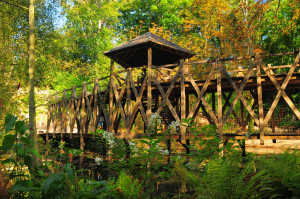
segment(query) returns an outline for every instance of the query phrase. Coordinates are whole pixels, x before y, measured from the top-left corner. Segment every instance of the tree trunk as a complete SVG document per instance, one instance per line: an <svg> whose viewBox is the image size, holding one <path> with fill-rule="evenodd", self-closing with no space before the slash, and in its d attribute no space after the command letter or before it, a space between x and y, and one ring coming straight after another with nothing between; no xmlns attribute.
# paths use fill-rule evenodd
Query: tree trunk
<svg viewBox="0 0 300 199"><path fill-rule="evenodd" d="M33 146L32 147L38 151L38 139L36 129L36 119L35 102L34 91L35 81L34 83L35 77L35 37L34 16L34 0L30 0L29 11L29 125L30 135L33 142ZM34 160L33 164L34 167L38 166L40 161L38 157L34 156Z"/></svg>

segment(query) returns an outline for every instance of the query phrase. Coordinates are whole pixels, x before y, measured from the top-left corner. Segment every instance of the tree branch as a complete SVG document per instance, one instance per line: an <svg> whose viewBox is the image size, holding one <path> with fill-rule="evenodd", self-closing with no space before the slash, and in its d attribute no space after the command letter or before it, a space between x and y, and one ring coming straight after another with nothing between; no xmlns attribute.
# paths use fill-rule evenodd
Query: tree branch
<svg viewBox="0 0 300 199"><path fill-rule="evenodd" d="M18 5L10 2L8 2L4 0L0 0L0 1L14 6L24 9L28 10L29 8Z"/></svg>

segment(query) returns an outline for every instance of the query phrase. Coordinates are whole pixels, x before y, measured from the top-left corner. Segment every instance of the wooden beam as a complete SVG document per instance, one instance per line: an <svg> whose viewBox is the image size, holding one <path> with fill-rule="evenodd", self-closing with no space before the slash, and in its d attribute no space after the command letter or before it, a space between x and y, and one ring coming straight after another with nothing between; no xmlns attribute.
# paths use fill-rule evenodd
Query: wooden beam
<svg viewBox="0 0 300 199"><path fill-rule="evenodd" d="M98 105L97 107L98 99L98 85L99 87L98 77L96 77L94 85L93 93L94 97L93 106L93 111L94 122L93 124L95 134L98 126L99 118L99 117L98 118L97 113ZM99 116L101 114L101 112L99 112Z"/></svg>
<svg viewBox="0 0 300 199"><path fill-rule="evenodd" d="M262 62L260 63L262 67L267 74L270 79L278 90L279 91L272 104L270 109L267 114L265 118L264 125L265 127L277 105L281 96L282 96L298 118L300 121L300 112L288 96L285 91L284 91L295 69L297 64L299 61L299 55L298 55L295 60L289 71L281 87L274 77L269 68L265 66Z"/></svg>
<svg viewBox="0 0 300 199"><path fill-rule="evenodd" d="M75 121L77 106L76 87L75 84L72 88L72 90L71 99L70 99L72 104L71 106L70 121L70 139L72 139L74 126L75 125ZM72 117L73 115L73 119Z"/></svg>
<svg viewBox="0 0 300 199"><path fill-rule="evenodd" d="M84 82L83 85L81 99L82 103L81 104L81 108L80 113L81 111L80 118L80 149L83 150L84 148L85 143L84 142L84 135L83 137L84 131L85 122L84 124L85 113L86 115L85 110L85 104L86 106L85 96L86 82Z"/></svg>
<svg viewBox="0 0 300 199"><path fill-rule="evenodd" d="M163 99L160 104L157 110L157 114L161 114L160 113L164 104L166 103L170 110L173 115L173 116L177 122L180 122L180 119L176 111L172 105L168 97L170 96L166 94L160 84L155 76L153 78L163 98Z"/></svg>
<svg viewBox="0 0 300 199"><path fill-rule="evenodd" d="M46 146L48 146L49 141L49 132L51 121L51 117L52 107L50 103L48 105L47 117L47 121L46 134ZM46 155L48 155L48 147L47 147L46 151Z"/></svg>
<svg viewBox="0 0 300 199"><path fill-rule="evenodd" d="M152 113L152 109L151 111L152 105L152 88L151 84L152 80L152 68L151 70L152 62L152 49L150 46L148 49L148 54L147 71L148 80L147 89L147 109L146 113L147 119L147 123L149 123Z"/></svg>
<svg viewBox="0 0 300 199"><path fill-rule="evenodd" d="M125 119L123 118L126 118L121 102L123 95L124 97L125 90L125 86L123 86L120 92L120 96L118 93L115 85L114 80L111 81L113 91L116 99L115 105L115 109L113 110L112 117L110 125L112 125L109 127L113 130L114 129L113 126L114 126L116 117L119 109L120 109L120 112L125 124L125 126L127 125Z"/></svg>
<svg viewBox="0 0 300 199"><path fill-rule="evenodd" d="M260 139L260 144L263 145L264 145L264 131L263 120L264 116L263 109L262 92L261 75L260 69L260 65L258 63L257 68L257 74L256 72L257 80L257 89L258 99L259 115L259 123Z"/></svg>
<svg viewBox="0 0 300 199"><path fill-rule="evenodd" d="M140 88L140 92L138 93L131 75L131 71L129 71L129 80L131 84L132 89L136 99L136 102L133 108L130 118L131 118L129 124L127 124L131 127L133 124L134 119L137 111L139 107L143 119L144 121L147 121L147 119L143 105L141 101L143 94L146 88L147 80L147 76L145 76L145 77ZM147 128L148 126L147 122L146 123Z"/></svg>
<svg viewBox="0 0 300 199"><path fill-rule="evenodd" d="M169 101L168 97L169 97L172 90L174 86L176 81L178 78L180 74L180 70L177 70L175 77L173 78L168 89L166 93L165 93L161 86L161 89L158 87L161 93L163 92L164 93L163 98L157 110L157 114L161 114L160 113L165 104L167 104L174 117L176 117L177 114L176 111L172 112L173 110L169 107L173 107ZM176 121L180 122L180 120L178 116L177 117ZM156 85L160 85L158 81L157 81ZM154 81L155 79L157 80L154 76Z"/></svg>
<svg viewBox="0 0 300 199"><path fill-rule="evenodd" d="M55 110L54 108L55 113L54 122L54 127L53 132L56 133L56 130L58 123L59 107L58 99L58 95L56 92L55 101Z"/></svg>
<svg viewBox="0 0 300 199"><path fill-rule="evenodd" d="M251 65L248 70L239 88L236 85L230 76L227 72L226 69L223 68L222 72L228 80L234 89L237 93L232 103L223 120L223 123L225 123L229 117L233 110L238 100L239 99L243 100L242 101L249 113L257 124L259 124L259 122L254 112L248 104L247 100L246 100L242 94L242 93L247 82L257 62L256 59Z"/></svg>
<svg viewBox="0 0 300 199"><path fill-rule="evenodd" d="M123 86L120 92L120 96L118 92L115 84L113 80L112 82L113 90L116 100L116 106L117 104L119 111L120 109L120 113L122 117L123 121L126 127L127 125L126 115L123 107L121 103L121 101L124 95L125 91L126 85Z"/></svg>
<svg viewBox="0 0 300 199"><path fill-rule="evenodd" d="M223 68L223 66L221 65L219 60L218 59L216 63L217 67L217 89L218 105L218 132L221 140L222 138L223 140L223 121L222 102L222 90L221 73L221 68Z"/></svg>
<svg viewBox="0 0 300 199"><path fill-rule="evenodd" d="M110 74L109 87L109 120L108 131L111 132L112 132L113 128L113 123L112 119L113 111L113 91L112 86L113 76L114 66L114 62L111 58Z"/></svg>
<svg viewBox="0 0 300 199"><path fill-rule="evenodd" d="M97 95L99 95L100 106L99 109L100 107L103 109L101 109L103 113L107 128L109 128L109 120L111 116L109 115L108 114L106 103L105 96L107 100L107 96L109 89L110 88L106 89L106 90L103 96L102 97L101 91L102 93L99 83L97 83L98 92ZM109 88L109 85L108 86ZM110 101L109 102L110 104Z"/></svg>
<svg viewBox="0 0 300 199"><path fill-rule="evenodd" d="M184 65L184 60L180 60L180 69L178 70L181 70L180 86L181 98L180 102L181 108L180 107L181 117L181 121L182 123L184 119L186 119L186 101L185 84L184 85L185 75ZM184 144L186 144L186 140L185 136L186 132L186 127L183 125L187 125L184 123L181 124L180 128L181 138L181 142Z"/></svg>
<svg viewBox="0 0 300 199"><path fill-rule="evenodd" d="M127 106L126 104L127 110L127 119L126 117L127 121L126 134L125 138L128 139L131 129L130 123L131 117L130 119L131 115L131 94L130 77L130 72L131 68L128 68L127 70L126 87L127 87L126 91L126 95L127 99L126 98Z"/></svg>
<svg viewBox="0 0 300 199"><path fill-rule="evenodd" d="M187 75L191 83L195 89L198 95L195 101L193 109L190 112L188 118L192 117L194 114L198 106L201 102L202 101L209 114L211 118L214 122L216 124L218 124L217 119L211 108L207 102L204 97L204 95L209 84L214 74L216 67L216 65L214 65L203 86L200 92L199 88L189 73L187 73Z"/></svg>

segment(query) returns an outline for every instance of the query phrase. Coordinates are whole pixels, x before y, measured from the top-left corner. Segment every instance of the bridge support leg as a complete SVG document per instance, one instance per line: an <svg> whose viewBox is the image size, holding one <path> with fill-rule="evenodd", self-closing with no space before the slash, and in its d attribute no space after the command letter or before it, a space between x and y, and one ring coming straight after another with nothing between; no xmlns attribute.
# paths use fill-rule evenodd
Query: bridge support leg
<svg viewBox="0 0 300 199"><path fill-rule="evenodd" d="M148 78L147 89L147 108L146 115L147 117L146 126L148 126L152 113L152 88L151 84L152 80L152 69L151 71L152 65L152 49L150 46L148 49L148 55L147 74Z"/></svg>
<svg viewBox="0 0 300 199"><path fill-rule="evenodd" d="M257 68L257 86L258 100L259 116L259 123L260 139L260 145L264 145L264 118L263 109L262 92L262 87L261 78L260 65L258 65Z"/></svg>

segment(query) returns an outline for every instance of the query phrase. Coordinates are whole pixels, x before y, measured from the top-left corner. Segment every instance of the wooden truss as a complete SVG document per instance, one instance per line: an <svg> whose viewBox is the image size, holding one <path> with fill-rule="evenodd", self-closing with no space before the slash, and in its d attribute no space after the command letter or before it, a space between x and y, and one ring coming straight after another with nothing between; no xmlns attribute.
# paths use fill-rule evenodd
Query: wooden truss
<svg viewBox="0 0 300 199"><path fill-rule="evenodd" d="M63 134L68 133L70 138L75 134L80 136L80 148L84 149L84 135L99 128L100 118L104 118L102 126L105 130L116 133L120 133L120 123L123 122L122 132L125 129L124 138L130 140L131 130L139 112L146 128L148 128L152 113L162 114L162 112L168 110L172 115L175 121L184 123L184 120L190 118L194 119L200 110L206 115L210 123L217 126L220 138L223 138L223 130L224 126L228 121L231 115L237 120L238 117L234 109L240 100L241 115L244 122L244 107L248 114L246 119L246 123L252 118L254 122L259 128L261 144L264 144L264 129L267 125L281 97L285 100L299 121L300 119L300 113L292 100L286 92L286 88L295 75L295 70L299 65L299 53L291 66L288 73L284 76L284 80L278 79L273 70L275 67L266 66L262 61L262 57L258 55L251 57L251 64L242 77L237 78L233 75L235 71L227 71L221 59L210 61L212 67L205 80L198 80L194 78L188 67L191 63L185 62L182 59L176 70L168 68L168 66L152 66L152 51L150 47L148 50L148 64L144 75L142 81L138 82L134 78L132 68L128 68L121 74L125 77L123 79L120 74L114 72L114 64L112 60L111 65L111 71L107 88L101 90L98 79L95 80L92 93L88 93L86 82L81 87L78 98L76 93L79 89L74 86L70 91L69 98L65 89L60 100L57 93L54 102L49 103L48 110L47 131L46 142L49 141L48 133L60 133L63 140ZM278 92L271 105L270 109L264 115L263 102L263 95L264 87L269 81ZM184 124L180 128L180 140L185 145L188 133ZM211 103L207 100L206 95L213 92L213 97ZM250 105L244 95L246 91L252 99ZM189 94L195 95L194 101L190 101ZM216 111L215 94L217 94L217 109ZM107 77L100 80L107 81ZM191 109L189 104L193 104ZM164 76L162 79L160 75Z"/></svg>

